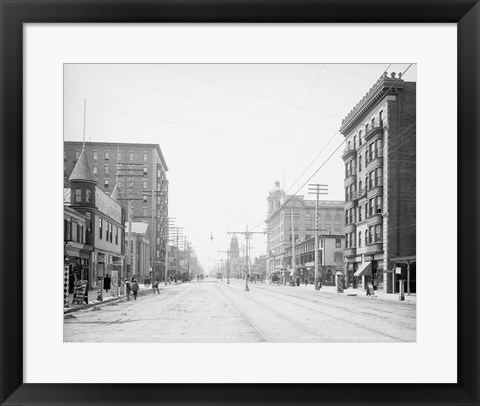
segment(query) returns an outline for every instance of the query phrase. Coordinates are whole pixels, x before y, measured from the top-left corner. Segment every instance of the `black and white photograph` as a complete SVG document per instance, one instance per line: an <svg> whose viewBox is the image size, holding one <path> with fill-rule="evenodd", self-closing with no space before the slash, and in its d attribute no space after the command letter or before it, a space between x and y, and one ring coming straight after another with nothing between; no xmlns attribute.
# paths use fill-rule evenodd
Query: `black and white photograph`
<svg viewBox="0 0 480 406"><path fill-rule="evenodd" d="M299 64L181 64L110 64L64 63L63 68L63 217L64 231L63 306L63 342L70 343L413 343L417 342L416 213L417 196L416 133L416 63L385 63L369 64Z"/></svg>

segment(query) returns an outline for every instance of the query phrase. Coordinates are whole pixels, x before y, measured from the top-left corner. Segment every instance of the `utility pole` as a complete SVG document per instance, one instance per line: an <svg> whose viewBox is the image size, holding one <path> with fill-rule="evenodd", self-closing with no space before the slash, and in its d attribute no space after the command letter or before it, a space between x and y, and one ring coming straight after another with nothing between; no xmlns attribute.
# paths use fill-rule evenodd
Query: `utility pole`
<svg viewBox="0 0 480 406"><path fill-rule="evenodd" d="M314 281L315 285L314 286L315 290L319 290L320 288L318 281L319 276L319 272L318 245L319 218L319 195L326 195L328 192L328 185L320 184L309 184L309 194L316 194L316 201L315 224L315 238L314 247L315 245L314 251L315 277Z"/></svg>
<svg viewBox="0 0 480 406"><path fill-rule="evenodd" d="M167 217L167 224L165 230L166 234L165 239L166 243L165 264L165 273L164 277L165 287L167 284L168 273L169 255L169 230L172 225L173 227L173 225L175 218Z"/></svg>
<svg viewBox="0 0 480 406"><path fill-rule="evenodd" d="M252 237L253 234L266 234L266 231L258 232L253 232L248 230L248 224L245 231L230 231L232 232L227 231L228 234L242 234L245 236L246 244L246 253L245 257L246 263L246 274L245 281L246 279L245 287L244 291L249 291L248 283L248 279L250 274L249 253L249 242Z"/></svg>
<svg viewBox="0 0 480 406"><path fill-rule="evenodd" d="M230 264L230 253L233 251L228 250L226 251L218 251L216 252L223 253L227 253L227 284L229 284L229 280Z"/></svg>

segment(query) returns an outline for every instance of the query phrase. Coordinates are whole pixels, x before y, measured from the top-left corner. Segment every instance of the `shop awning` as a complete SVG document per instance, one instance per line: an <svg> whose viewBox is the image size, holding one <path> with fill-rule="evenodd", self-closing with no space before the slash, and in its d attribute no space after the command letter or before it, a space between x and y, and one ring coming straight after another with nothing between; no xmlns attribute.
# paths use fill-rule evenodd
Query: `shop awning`
<svg viewBox="0 0 480 406"><path fill-rule="evenodd" d="M357 277L372 273L371 272L371 262L364 262L357 270L354 275L356 277Z"/></svg>

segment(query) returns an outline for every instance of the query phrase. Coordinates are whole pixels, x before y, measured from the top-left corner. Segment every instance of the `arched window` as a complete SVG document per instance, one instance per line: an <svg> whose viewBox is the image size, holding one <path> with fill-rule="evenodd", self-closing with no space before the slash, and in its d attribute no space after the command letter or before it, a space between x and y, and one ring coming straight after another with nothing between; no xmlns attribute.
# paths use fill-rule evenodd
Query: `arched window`
<svg viewBox="0 0 480 406"><path fill-rule="evenodd" d="M331 225L332 227L331 220L331 215L329 214L328 213L325 217L325 229L327 233L331 232Z"/></svg>
<svg viewBox="0 0 480 406"><path fill-rule="evenodd" d="M336 214L334 220L334 231L337 235L337 233L341 233L341 216L338 214Z"/></svg>

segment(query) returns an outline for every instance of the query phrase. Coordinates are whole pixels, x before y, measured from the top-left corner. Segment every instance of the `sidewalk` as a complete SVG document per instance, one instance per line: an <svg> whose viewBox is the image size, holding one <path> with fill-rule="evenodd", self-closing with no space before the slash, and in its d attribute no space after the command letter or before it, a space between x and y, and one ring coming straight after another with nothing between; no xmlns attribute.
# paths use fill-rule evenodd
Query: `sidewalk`
<svg viewBox="0 0 480 406"><path fill-rule="evenodd" d="M98 293L97 289L92 289L94 290L88 291L88 303L76 304L72 304L73 294L70 294L68 300L69 307L63 309L65 314L73 312L83 309L122 300L126 300L126 294L114 296L111 291L107 292L103 291L103 301L97 300ZM153 288L151 284L148 288L143 284L139 284L139 290L138 295L141 296L153 293ZM162 281L159 285L160 292L164 289L178 285L182 282L176 284L174 283L166 285ZM130 294L130 299L133 300L133 291ZM154 294L158 294L157 292Z"/></svg>
<svg viewBox="0 0 480 406"><path fill-rule="evenodd" d="M317 292L331 294L341 296L354 296L364 298L368 300L381 300L394 301L402 303L407 303L416 304L416 293L412 294L409 296L405 293L404 298L405 296L405 301L399 301L399 293L394 293L390 294L386 293L382 290L373 291L373 296L366 296L366 291L361 286L356 289L351 288L345 289L343 293L337 293L335 286L322 286L322 288ZM304 289L314 290L314 285L312 284L305 286L303 283L299 286L292 287L288 285L280 285L288 288L300 290L306 290Z"/></svg>

